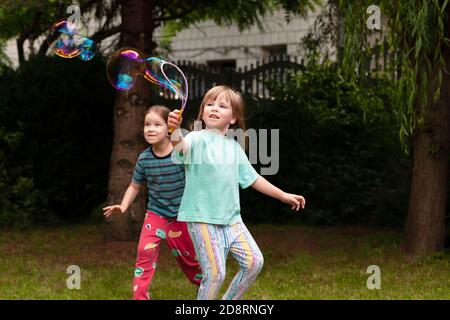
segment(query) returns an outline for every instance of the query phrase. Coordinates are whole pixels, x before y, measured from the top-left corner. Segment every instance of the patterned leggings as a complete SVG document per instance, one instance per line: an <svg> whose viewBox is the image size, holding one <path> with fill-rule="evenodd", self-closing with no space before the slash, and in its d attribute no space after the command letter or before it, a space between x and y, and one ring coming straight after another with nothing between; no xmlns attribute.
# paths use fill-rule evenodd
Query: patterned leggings
<svg viewBox="0 0 450 320"><path fill-rule="evenodd" d="M152 212L147 211L141 233L137 251L136 267L134 276L133 287L133 298L136 300L145 300L150 299L148 291L150 285L156 268L159 251L159 244L162 239L166 239L168 245L182 270L185 274L189 281L198 286L202 278L200 266L195 256L195 251L187 229L187 223L178 221L174 218L171 219L160 216Z"/></svg>
<svg viewBox="0 0 450 320"><path fill-rule="evenodd" d="M203 277L198 293L198 300L209 300L216 299L219 290L224 280L226 272L226 258L230 250L234 258L238 261L240 268L222 299L225 300L235 300L240 299L246 290L252 285L263 266L264 259L261 252L253 238L243 222L238 222L232 225L218 225L203 223L194 223L188 222L188 229L190 234L201 266Z"/></svg>

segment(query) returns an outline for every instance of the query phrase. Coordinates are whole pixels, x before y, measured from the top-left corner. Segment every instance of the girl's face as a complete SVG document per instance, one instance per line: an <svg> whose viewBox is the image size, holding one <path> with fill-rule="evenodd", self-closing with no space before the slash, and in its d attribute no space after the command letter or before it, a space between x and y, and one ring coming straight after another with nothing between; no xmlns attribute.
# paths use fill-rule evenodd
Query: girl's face
<svg viewBox="0 0 450 320"><path fill-rule="evenodd" d="M207 129L216 129L223 132L227 130L229 126L235 123L236 119L233 115L233 110L229 100L224 98L223 94L219 94L215 100L210 99L206 103L204 107L202 118L206 125Z"/></svg>
<svg viewBox="0 0 450 320"><path fill-rule="evenodd" d="M168 131L168 127L166 122L160 115L152 111L145 116L144 135L146 141L150 144L154 144L158 143L167 138Z"/></svg>

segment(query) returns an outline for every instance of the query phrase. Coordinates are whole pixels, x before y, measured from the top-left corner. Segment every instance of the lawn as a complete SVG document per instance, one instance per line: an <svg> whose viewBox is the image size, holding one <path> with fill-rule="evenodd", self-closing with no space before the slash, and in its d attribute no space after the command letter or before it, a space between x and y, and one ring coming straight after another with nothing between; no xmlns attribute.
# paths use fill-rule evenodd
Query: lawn
<svg viewBox="0 0 450 320"><path fill-rule="evenodd" d="M450 299L450 251L446 251L426 258L412 259L406 256L401 249L403 235L393 229L369 227L327 227L248 225L265 257L265 265L255 284L246 294L245 299ZM101 225L78 225L55 228L39 228L23 231L3 230L0 234L0 299L130 299L137 242L104 242ZM158 266L151 289L152 299L196 299L196 288L185 279L165 244L161 248ZM81 268L81 288L70 290L66 287L67 267L75 264ZM381 289L367 289L367 278L372 275L366 272L369 265L379 265L381 272ZM229 256L227 276L221 292L223 294L237 268L237 263Z"/></svg>

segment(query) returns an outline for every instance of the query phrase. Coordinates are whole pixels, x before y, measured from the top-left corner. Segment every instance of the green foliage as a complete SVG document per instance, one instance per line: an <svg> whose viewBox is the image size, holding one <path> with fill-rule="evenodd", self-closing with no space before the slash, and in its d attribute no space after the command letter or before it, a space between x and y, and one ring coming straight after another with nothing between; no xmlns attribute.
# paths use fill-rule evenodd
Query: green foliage
<svg viewBox="0 0 450 320"><path fill-rule="evenodd" d="M48 1L32 0L2 0L0 3L0 41L7 40L14 38L17 42L19 63L22 64L27 60L23 53L25 41L28 40L27 46L30 51L28 57L32 57L36 55L44 56L48 49L48 41L41 41L42 38L46 38L49 34L51 26L57 21L62 20L66 20L73 16L74 11L67 12L68 7L72 5L78 5L80 9L80 15L82 28L81 32L84 36L93 37L99 45L103 39L120 31L116 26L112 26L113 16L117 16L118 12L118 1L86 0L79 0L75 2L70 0L52 0ZM86 30L89 25L94 25L96 30ZM95 19L96 23L89 23L91 19ZM0 53L0 64L2 58Z"/></svg>
<svg viewBox="0 0 450 320"><path fill-rule="evenodd" d="M443 47L449 45L448 32L448 1L433 0L429 1L395 1L385 0L378 3L383 14L387 19L387 26L383 27L388 38L389 50L394 53L390 68L396 78L395 107L398 111L399 131L400 140L405 151L409 152L409 139L412 135L415 128L424 125L424 111L428 103L439 99L443 75L447 67L442 54ZM371 32L364 25L365 21L361 17L366 16L365 11L368 6L373 4L371 0L359 1L347 1L339 0L339 7L343 15L345 23L345 45L343 66L350 74L354 74L355 67L371 52Z"/></svg>
<svg viewBox="0 0 450 320"><path fill-rule="evenodd" d="M14 158L12 155L16 153L20 143L23 138L22 134L18 132L6 132L4 128L0 128L0 227L10 227L21 228L29 226L38 221L46 214L46 196L40 191L35 189L33 178L30 178L26 169L22 167L17 167L14 163Z"/></svg>
<svg viewBox="0 0 450 320"><path fill-rule="evenodd" d="M47 32L52 24L60 19L66 19L71 15L65 11L68 9L66 8L75 3L71 0L53 0L49 1L31 0L2 0L0 6L0 39L9 39L14 37L21 33L26 34L27 37L36 38ZM86 0L77 1L80 6L83 15L85 11L92 9L96 2ZM101 4L102 1L96 1Z"/></svg>
<svg viewBox="0 0 450 320"><path fill-rule="evenodd" d="M81 220L89 216L93 207L106 198L106 193L112 138L112 120L114 101L114 91L107 81L105 74L105 63L100 57L85 63L78 59L44 58L32 59L16 71L7 70L0 75L0 122L6 132L12 132L22 138L15 140L14 148L7 152L0 162L7 171L7 177L2 180L12 202L25 209L23 213L33 221L43 221L39 217L45 215L48 219L56 216L65 220Z"/></svg>
<svg viewBox="0 0 450 320"><path fill-rule="evenodd" d="M277 175L266 178L287 192L300 193L307 198L307 210L299 214L290 212L288 206L246 190L243 197L244 216L256 221L281 221L298 217L298 221L322 224L366 223L379 224L402 224L407 203L408 160L403 157L396 135L398 130L394 116L390 109L392 83L384 79L373 79L371 85L366 88L342 77L335 66L327 63L321 65L309 65L304 72L299 73L290 85L282 87L274 85L273 92L274 100L269 102L248 100L248 127L254 128L280 129L280 169Z"/></svg>

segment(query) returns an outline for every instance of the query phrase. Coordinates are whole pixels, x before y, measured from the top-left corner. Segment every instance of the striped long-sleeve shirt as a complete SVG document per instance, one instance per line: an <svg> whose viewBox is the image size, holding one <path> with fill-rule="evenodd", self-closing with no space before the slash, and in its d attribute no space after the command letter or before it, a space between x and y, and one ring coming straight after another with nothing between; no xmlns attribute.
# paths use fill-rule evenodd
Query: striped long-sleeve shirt
<svg viewBox="0 0 450 320"><path fill-rule="evenodd" d="M173 162L170 154L164 157L157 157L152 151L151 146L140 154L134 170L133 178L133 182L140 184L146 182L148 193L148 199L147 210L151 211L157 214L168 217L177 217L178 211L185 185L185 175L184 166Z"/></svg>

